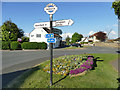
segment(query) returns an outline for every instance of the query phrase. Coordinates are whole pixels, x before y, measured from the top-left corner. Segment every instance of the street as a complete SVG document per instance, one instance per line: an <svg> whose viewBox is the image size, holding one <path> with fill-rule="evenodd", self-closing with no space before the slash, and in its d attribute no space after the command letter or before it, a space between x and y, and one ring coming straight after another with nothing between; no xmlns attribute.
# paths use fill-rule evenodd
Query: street
<svg viewBox="0 0 120 90"><path fill-rule="evenodd" d="M8 73L20 70L27 69L46 60L49 60L50 56L50 51L48 50L42 50L36 51L38 50L31 50L23 51L17 50L19 51L3 51L2 54L2 66L3 64L2 68L3 72L2 70L3 75L4 73ZM54 49L53 54L54 52L54 58L65 55L75 55L87 53L118 53L115 51L119 51L117 49L113 48L96 47L88 47L85 49L75 49L71 50L61 49Z"/></svg>
<svg viewBox="0 0 120 90"><path fill-rule="evenodd" d="M32 51L28 50L24 51L17 50L15 51L2 51L2 68L3 78L2 76L3 80L3 86L7 85L6 84L17 76L19 75L30 68L36 65L37 64L38 64L47 60L49 60L50 56L50 51L48 50L30 50ZM112 48L99 47L95 46L96 47L87 47L84 49L74 49L70 50L64 49L56 49L52 50L54 51L54 58L65 55L77 55L87 53L115 53L117 54L118 49Z"/></svg>

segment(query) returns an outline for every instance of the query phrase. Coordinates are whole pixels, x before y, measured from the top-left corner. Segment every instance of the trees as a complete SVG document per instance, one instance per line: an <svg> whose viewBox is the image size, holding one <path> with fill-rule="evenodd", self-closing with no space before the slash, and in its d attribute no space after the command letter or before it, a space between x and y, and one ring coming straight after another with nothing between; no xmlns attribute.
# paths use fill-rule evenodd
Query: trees
<svg viewBox="0 0 120 90"><path fill-rule="evenodd" d="M115 15L119 16L118 17L119 20L120 18L120 1L116 1L112 3L112 8L114 8Z"/></svg>
<svg viewBox="0 0 120 90"><path fill-rule="evenodd" d="M22 38L22 42L29 42L29 37L23 36Z"/></svg>
<svg viewBox="0 0 120 90"><path fill-rule="evenodd" d="M66 40L67 45L69 45L70 39L69 35L68 37L67 35Z"/></svg>
<svg viewBox="0 0 120 90"><path fill-rule="evenodd" d="M76 31L72 36L72 43L74 43L82 40L80 39L84 37L83 36L82 34L78 34Z"/></svg>
<svg viewBox="0 0 120 90"><path fill-rule="evenodd" d="M101 41L105 41L106 37L107 39L106 33L105 33L101 31L97 32L95 36L97 37L95 38Z"/></svg>
<svg viewBox="0 0 120 90"><path fill-rule="evenodd" d="M1 27L2 33L2 41L17 41L17 39L22 37L24 34L24 32L21 28L20 30L14 22L13 24L11 20L6 20L8 21L5 21Z"/></svg>

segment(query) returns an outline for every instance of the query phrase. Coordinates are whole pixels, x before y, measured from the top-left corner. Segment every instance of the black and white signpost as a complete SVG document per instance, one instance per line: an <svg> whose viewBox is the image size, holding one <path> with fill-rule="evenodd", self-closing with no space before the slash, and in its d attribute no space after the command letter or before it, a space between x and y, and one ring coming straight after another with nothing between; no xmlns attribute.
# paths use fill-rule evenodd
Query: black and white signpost
<svg viewBox="0 0 120 90"><path fill-rule="evenodd" d="M50 33L53 33L52 28L52 23L53 15L56 11L57 9L56 5L52 4L54 3L49 3L44 9L46 12L47 13L50 15ZM53 43L51 43L49 44L50 52L50 85L51 87L53 85L52 76L53 71L52 68L53 61L52 63L53 59Z"/></svg>
<svg viewBox="0 0 120 90"><path fill-rule="evenodd" d="M61 20L53 21L52 18L53 20L53 15L56 11L58 8L56 7L57 6L52 3L49 3L44 9L45 12L46 10L46 13L50 15L50 22L46 22L36 23L34 25L35 28L48 27L50 27L50 34L47 34L46 37L47 39L48 37L47 42L51 44L49 44L50 54L50 86L54 85L53 84L52 77L53 69L52 71L52 67L53 61L52 63L53 59L53 43L57 42L56 41L56 39L54 37L53 27L68 26L72 25L73 23L74 22L70 19L66 20Z"/></svg>

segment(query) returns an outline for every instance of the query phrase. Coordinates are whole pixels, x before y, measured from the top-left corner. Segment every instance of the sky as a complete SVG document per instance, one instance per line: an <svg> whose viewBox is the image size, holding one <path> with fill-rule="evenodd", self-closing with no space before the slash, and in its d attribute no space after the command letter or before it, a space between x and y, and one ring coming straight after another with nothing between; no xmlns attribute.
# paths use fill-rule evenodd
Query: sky
<svg viewBox="0 0 120 90"><path fill-rule="evenodd" d="M63 39L68 35L71 37L73 33L77 32L78 33L83 35L84 37L87 36L94 34L94 33L99 31L103 31L106 33L107 33L111 30L112 30L109 36L110 39L119 37L118 36L118 21L117 17L114 13L114 9L111 8L112 4L112 2L52 2L59 8L53 16L53 20L73 19L74 23L72 26L56 27L57 28L62 30L63 34L62 33ZM44 22L48 22L49 20L49 16L44 10L44 6L45 8L48 3L52 3L50 2L2 2L2 22L4 22L7 20L11 19L12 21L13 22L17 24L19 28L23 29L26 35L32 31L33 29L34 31L34 26L33 28L34 23Z"/></svg>

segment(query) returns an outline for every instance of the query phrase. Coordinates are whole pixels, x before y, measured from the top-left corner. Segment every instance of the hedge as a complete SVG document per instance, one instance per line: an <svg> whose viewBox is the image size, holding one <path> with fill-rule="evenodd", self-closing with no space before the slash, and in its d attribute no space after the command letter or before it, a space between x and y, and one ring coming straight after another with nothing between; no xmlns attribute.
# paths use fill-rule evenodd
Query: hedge
<svg viewBox="0 0 120 90"><path fill-rule="evenodd" d="M21 45L22 49L47 49L47 44L44 42L40 43L34 42L23 42Z"/></svg>
<svg viewBox="0 0 120 90"><path fill-rule="evenodd" d="M10 41L2 41L2 49L4 50L11 49L9 48L10 46Z"/></svg>
<svg viewBox="0 0 120 90"><path fill-rule="evenodd" d="M88 42L82 42L79 44L88 44Z"/></svg>
<svg viewBox="0 0 120 90"><path fill-rule="evenodd" d="M20 49L20 47L19 42L15 41L14 41L10 43L10 47L12 50L16 50Z"/></svg>
<svg viewBox="0 0 120 90"><path fill-rule="evenodd" d="M39 49L47 49L47 45L44 41L43 43L42 41L41 46Z"/></svg>

